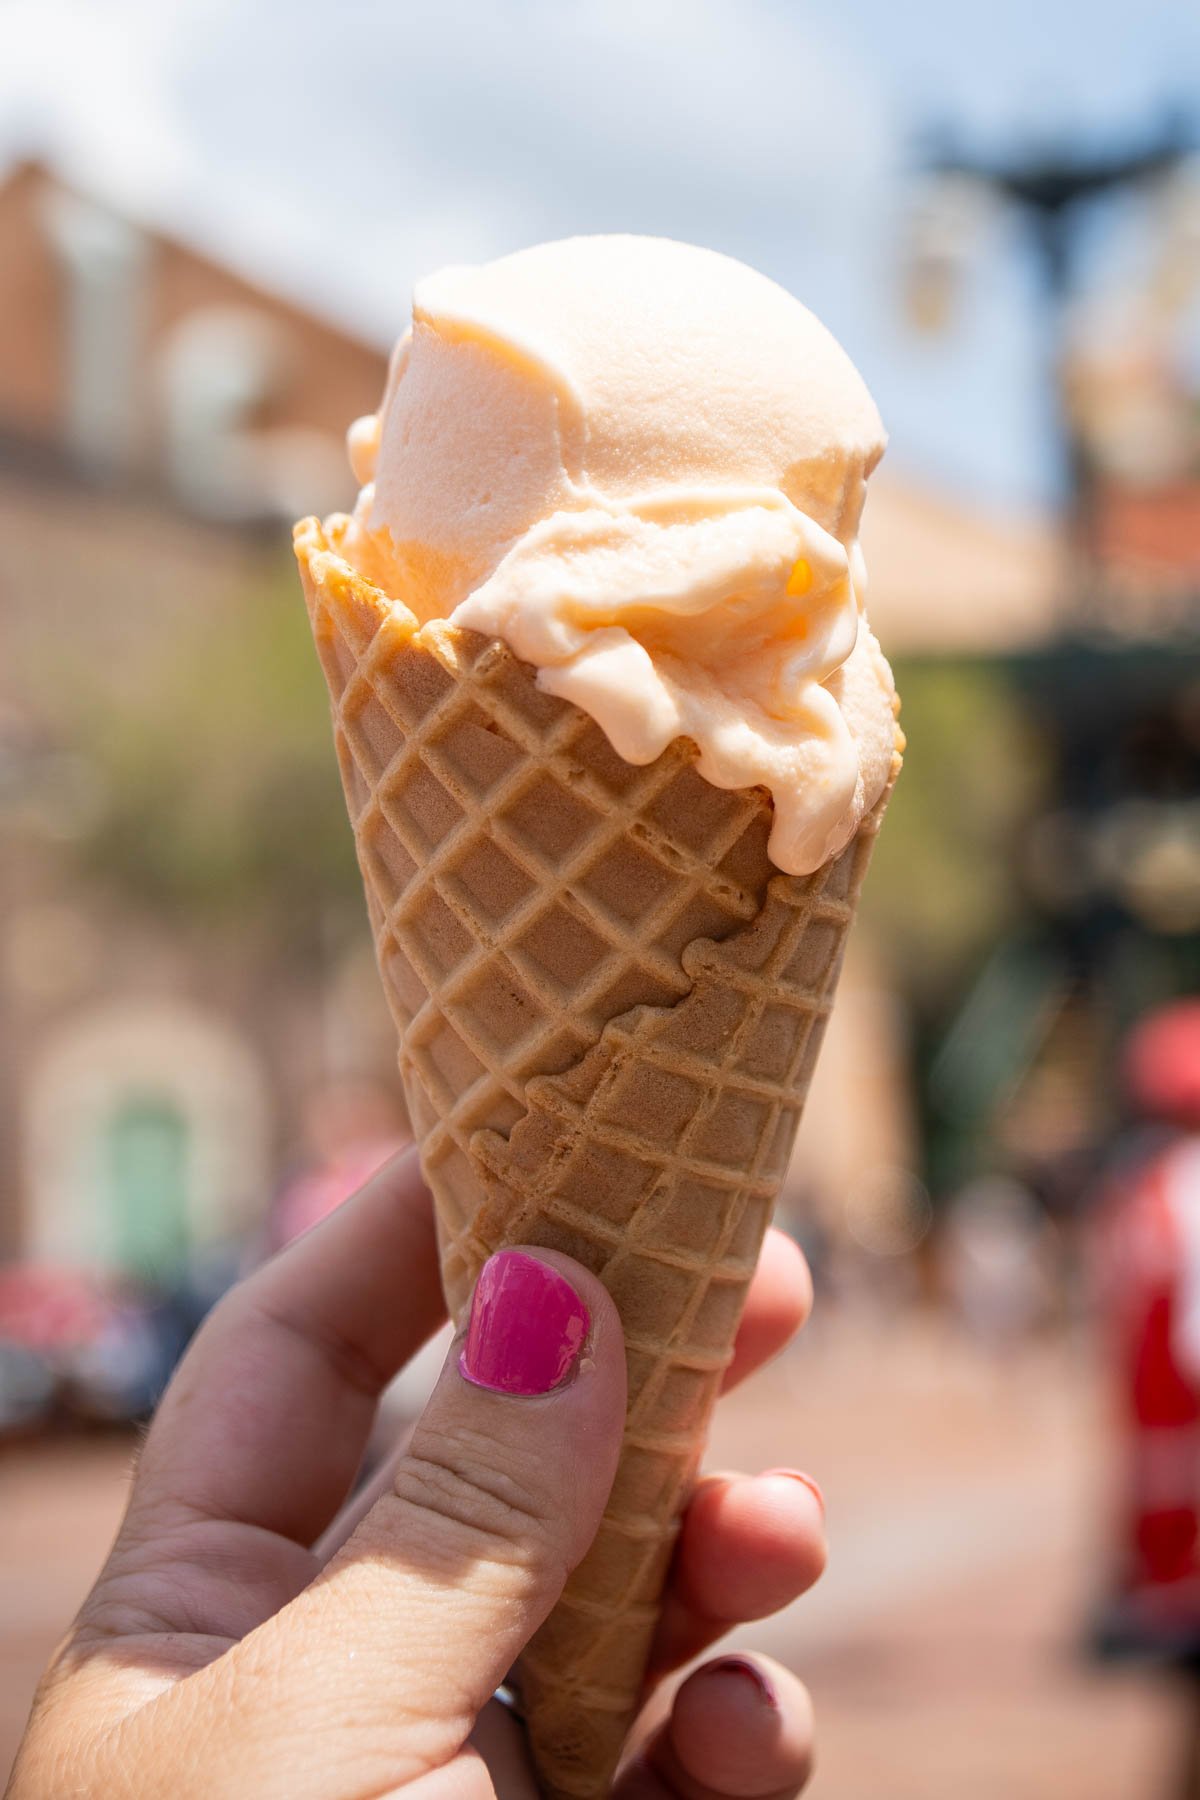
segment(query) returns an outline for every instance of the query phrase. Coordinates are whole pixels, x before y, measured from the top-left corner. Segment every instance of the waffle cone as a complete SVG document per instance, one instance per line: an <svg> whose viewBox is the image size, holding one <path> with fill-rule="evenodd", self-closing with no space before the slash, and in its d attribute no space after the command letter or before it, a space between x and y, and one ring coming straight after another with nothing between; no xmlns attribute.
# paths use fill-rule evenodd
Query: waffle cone
<svg viewBox="0 0 1200 1800"><path fill-rule="evenodd" d="M614 1297L626 1332L630 1403L620 1465L596 1541L522 1659L519 1684L540 1780L548 1795L574 1800L605 1794L642 1685L673 1544L762 1241L786 1167L883 801L843 852L809 877L781 876L767 858L771 803L762 790L720 791L697 774L694 747L680 739L649 767L627 765L584 712L537 689L532 671L499 643L442 623L425 626L350 568L338 553L344 521L299 526L296 545L317 649L330 687L337 751L385 987L398 1032L400 1074L438 1217L443 1279L452 1314L461 1316L482 1262L504 1243L532 1243L564 1251L595 1271Z"/></svg>

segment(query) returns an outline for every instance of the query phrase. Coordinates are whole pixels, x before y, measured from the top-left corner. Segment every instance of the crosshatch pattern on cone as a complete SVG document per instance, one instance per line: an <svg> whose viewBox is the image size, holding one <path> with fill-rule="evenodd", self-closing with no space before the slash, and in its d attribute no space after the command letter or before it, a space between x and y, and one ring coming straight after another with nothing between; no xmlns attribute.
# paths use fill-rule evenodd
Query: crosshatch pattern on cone
<svg viewBox="0 0 1200 1800"><path fill-rule="evenodd" d="M808 878L777 874L766 853L772 810L764 792L716 790L696 772L694 748L681 739L645 768L625 764L585 713L538 690L532 672L500 644L444 624L424 628L337 556L338 534L306 521L296 539L316 643L331 693L335 738L385 988L399 1035L401 1075L437 1210L447 1302L460 1316L483 1260L504 1243L529 1242L563 1250L596 1271L616 1300L626 1334L630 1408L619 1470L596 1542L522 1660L521 1685L535 1756L546 1792L582 1800L602 1794L635 1709L674 1539L762 1240L784 1174L883 802L840 855Z"/></svg>

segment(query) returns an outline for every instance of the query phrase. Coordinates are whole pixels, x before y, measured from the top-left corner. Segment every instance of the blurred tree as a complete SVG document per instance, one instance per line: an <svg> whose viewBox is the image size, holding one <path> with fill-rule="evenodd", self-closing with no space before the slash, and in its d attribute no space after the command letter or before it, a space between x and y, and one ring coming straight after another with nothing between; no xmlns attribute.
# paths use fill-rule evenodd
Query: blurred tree
<svg viewBox="0 0 1200 1800"><path fill-rule="evenodd" d="M937 1010L961 989L962 978L1017 914L1020 905L1011 844L1040 791L1045 775L1041 746L1002 669L990 663L913 659L896 662L897 685L903 697L902 722L907 740L905 768L876 851L863 907L902 973L904 988L920 1010Z"/></svg>
<svg viewBox="0 0 1200 1800"><path fill-rule="evenodd" d="M94 828L78 847L85 868L117 885L126 896L207 924L285 922L289 934L307 939L340 904L361 908L358 879L329 732L327 701L291 559L264 560L262 579L248 579L246 593L215 615L193 611L174 624L155 656L155 676L131 699L127 683L107 682L104 671L57 646L60 699L76 740L94 762L106 800Z"/></svg>

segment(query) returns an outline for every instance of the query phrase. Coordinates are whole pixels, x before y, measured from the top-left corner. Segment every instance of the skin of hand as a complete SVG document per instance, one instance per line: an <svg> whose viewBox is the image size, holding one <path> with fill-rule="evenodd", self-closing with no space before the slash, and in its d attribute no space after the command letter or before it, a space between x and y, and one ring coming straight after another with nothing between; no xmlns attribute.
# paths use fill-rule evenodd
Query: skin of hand
<svg viewBox="0 0 1200 1800"><path fill-rule="evenodd" d="M426 1411L368 1503L345 1508L384 1386L444 1320L432 1210L412 1152L394 1158L353 1198L236 1288L214 1309L174 1375L143 1446L124 1519L103 1571L42 1678L7 1800L432 1800L536 1800L519 1721L491 1698L594 1536L615 1468L626 1402L622 1332L608 1293L582 1266L546 1249L499 1254L481 1275L468 1329L456 1339ZM794 1471L708 1477L696 1487L681 1529L643 1709L613 1789L619 1800L781 1800L802 1788L811 1766L811 1713L806 1692L789 1672L763 1658L721 1658L676 1675L735 1623L770 1614L806 1589L822 1571L826 1545L820 1492ZM778 1350L802 1324L812 1296L806 1267L791 1241L772 1232L755 1278L726 1384L731 1387Z"/></svg>

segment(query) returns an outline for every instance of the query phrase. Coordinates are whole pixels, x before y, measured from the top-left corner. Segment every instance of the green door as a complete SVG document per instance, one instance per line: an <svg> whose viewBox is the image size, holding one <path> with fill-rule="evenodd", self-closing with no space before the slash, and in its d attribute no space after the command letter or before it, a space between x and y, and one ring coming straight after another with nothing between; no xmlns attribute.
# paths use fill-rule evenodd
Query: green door
<svg viewBox="0 0 1200 1800"><path fill-rule="evenodd" d="M169 1282L183 1272L188 1250L187 1215L187 1123L178 1108L164 1095L133 1093L124 1098L109 1119L105 1151L110 1248L116 1264L134 1276L157 1283Z"/></svg>

